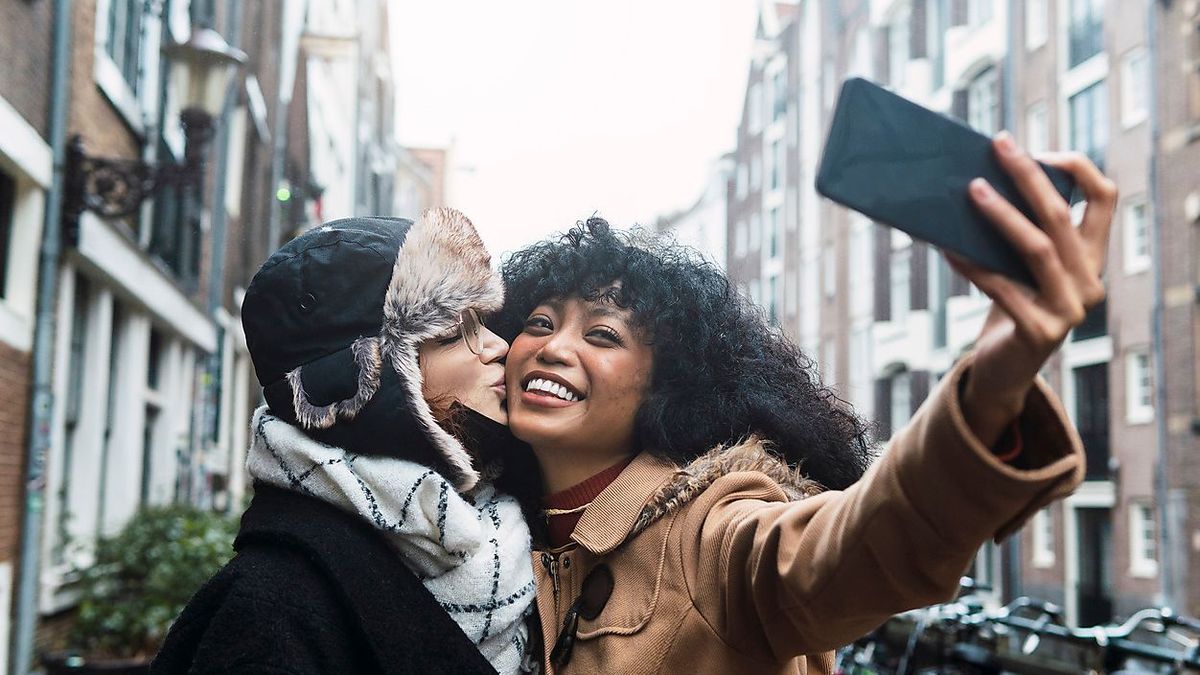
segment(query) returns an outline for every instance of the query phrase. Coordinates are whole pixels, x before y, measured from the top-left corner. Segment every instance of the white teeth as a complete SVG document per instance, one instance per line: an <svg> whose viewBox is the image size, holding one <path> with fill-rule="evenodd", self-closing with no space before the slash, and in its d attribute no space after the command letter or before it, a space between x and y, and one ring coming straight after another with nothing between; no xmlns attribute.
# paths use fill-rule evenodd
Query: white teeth
<svg viewBox="0 0 1200 675"><path fill-rule="evenodd" d="M536 378L529 381L525 387L525 391L541 391L547 393L565 401L576 402L580 398L564 386L548 380L540 378Z"/></svg>

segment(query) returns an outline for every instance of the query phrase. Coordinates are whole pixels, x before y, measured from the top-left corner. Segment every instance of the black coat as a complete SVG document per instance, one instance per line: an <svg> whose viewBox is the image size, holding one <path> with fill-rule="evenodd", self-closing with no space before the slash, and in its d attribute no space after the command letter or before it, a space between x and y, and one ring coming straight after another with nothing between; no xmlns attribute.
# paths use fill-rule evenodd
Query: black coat
<svg viewBox="0 0 1200 675"><path fill-rule="evenodd" d="M151 674L272 673L302 675L322 673L496 673L489 663L378 532L359 518L310 497L258 484L234 545L237 555L193 597L171 629L151 669Z"/></svg>

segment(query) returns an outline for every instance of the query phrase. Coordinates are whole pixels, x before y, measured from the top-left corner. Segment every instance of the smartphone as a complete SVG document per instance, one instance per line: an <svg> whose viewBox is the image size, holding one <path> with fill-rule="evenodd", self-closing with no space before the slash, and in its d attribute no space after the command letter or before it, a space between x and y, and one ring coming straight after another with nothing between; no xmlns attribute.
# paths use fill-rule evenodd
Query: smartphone
<svg viewBox="0 0 1200 675"><path fill-rule="evenodd" d="M816 191L873 219L1036 288L1035 280L1021 257L996 227L977 210L966 191L969 181L981 176L1036 225L1037 221L1028 204L994 156L991 139L956 120L923 107L862 78L850 78L842 86L816 178ZM1075 182L1067 171L1041 164L1055 188L1070 203Z"/></svg>

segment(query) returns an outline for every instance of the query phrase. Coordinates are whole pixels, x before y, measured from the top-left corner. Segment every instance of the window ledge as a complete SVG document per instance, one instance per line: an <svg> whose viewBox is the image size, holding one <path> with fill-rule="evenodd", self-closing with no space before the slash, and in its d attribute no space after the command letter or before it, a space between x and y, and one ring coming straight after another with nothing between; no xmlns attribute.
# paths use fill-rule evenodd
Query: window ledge
<svg viewBox="0 0 1200 675"><path fill-rule="evenodd" d="M31 318L15 310L6 299L0 297L0 341L5 343L17 350L27 352L32 349L33 335L33 324Z"/></svg>
<svg viewBox="0 0 1200 675"><path fill-rule="evenodd" d="M1123 271L1126 276L1131 276L1141 274L1147 272L1151 267L1149 258L1140 258L1129 262L1124 265Z"/></svg>
<svg viewBox="0 0 1200 675"><path fill-rule="evenodd" d="M1137 578L1154 578L1158 576L1158 565L1156 561L1146 560L1140 560L1133 563L1129 569L1129 576Z"/></svg>
<svg viewBox="0 0 1200 675"><path fill-rule="evenodd" d="M1052 553L1040 552L1035 552L1032 559L1032 564L1034 568L1043 569L1052 568L1055 564L1056 560L1055 557Z"/></svg>
<svg viewBox="0 0 1200 675"><path fill-rule="evenodd" d="M1126 423L1129 425L1141 425L1148 424L1154 421L1154 411L1152 408L1142 410L1130 411L1126 416Z"/></svg>

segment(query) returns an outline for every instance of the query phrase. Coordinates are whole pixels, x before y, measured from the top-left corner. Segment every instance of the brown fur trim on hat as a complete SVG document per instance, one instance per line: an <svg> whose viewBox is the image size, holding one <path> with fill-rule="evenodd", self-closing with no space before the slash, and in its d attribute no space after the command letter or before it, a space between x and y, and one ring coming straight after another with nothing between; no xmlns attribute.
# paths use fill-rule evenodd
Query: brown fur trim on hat
<svg viewBox="0 0 1200 675"><path fill-rule="evenodd" d="M470 455L461 443L438 424L423 394L423 383L418 360L418 349L421 342L442 335L451 330L462 311L470 307L486 313L500 309L504 298L503 280L491 266L491 258L470 221L461 212L448 208L425 210L409 231L397 257L385 299L382 333L384 356L403 377L416 418L435 446L458 475L450 478L460 492L471 489L480 480Z"/></svg>
<svg viewBox="0 0 1200 675"><path fill-rule="evenodd" d="M701 455L680 470L656 491L643 509L635 523L630 536L636 534L663 517L677 511L697 497L720 477L737 472L756 472L764 474L779 485L791 501L797 501L824 491L820 484L804 476L799 467L793 468L770 450L771 444L752 434L742 442L729 446L721 446Z"/></svg>
<svg viewBox="0 0 1200 675"><path fill-rule="evenodd" d="M380 370L382 361L379 338L373 336L360 338L351 344L351 349L358 372L356 393L353 397L322 406L318 406L310 402L304 389L301 375L304 366L297 367L286 374L293 396L293 407L297 422L305 429L323 429L331 427L339 418L350 420L356 416L377 391L380 383Z"/></svg>

